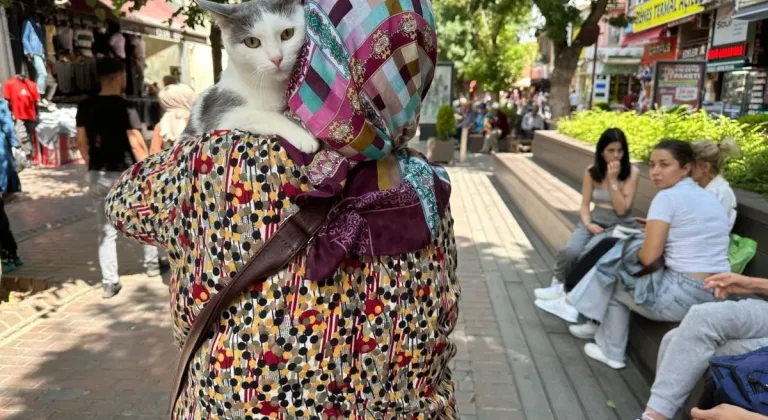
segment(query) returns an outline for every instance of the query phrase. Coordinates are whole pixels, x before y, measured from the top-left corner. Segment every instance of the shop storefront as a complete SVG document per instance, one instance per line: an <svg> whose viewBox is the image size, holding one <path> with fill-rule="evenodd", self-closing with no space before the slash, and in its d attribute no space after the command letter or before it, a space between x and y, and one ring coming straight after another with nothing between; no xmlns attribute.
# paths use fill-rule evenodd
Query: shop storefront
<svg viewBox="0 0 768 420"><path fill-rule="evenodd" d="M645 45L641 61L638 70L637 77L640 82L640 90L637 103L638 110L642 112L646 111L652 108L652 93L655 65L656 61L668 61L675 60L677 56L677 36L669 36L661 38L654 42Z"/></svg>
<svg viewBox="0 0 768 420"><path fill-rule="evenodd" d="M733 4L719 7L716 12L710 48L707 55L707 77L705 85L705 107L708 111L725 115L735 118L745 115L768 111L766 96L766 68L768 64L763 40L768 34L765 21L752 21L744 19L737 19L738 15Z"/></svg>
<svg viewBox="0 0 768 420"><path fill-rule="evenodd" d="M615 107L619 107L624 96L630 91L635 97L640 88L636 75L643 49L635 47L620 48L616 47L601 47L597 49L597 57L595 81L594 89L592 85L592 71L594 56L594 46L583 50L580 64L577 70L576 79L577 90L586 96L584 103L588 103L588 95L592 92L592 104L608 103Z"/></svg>

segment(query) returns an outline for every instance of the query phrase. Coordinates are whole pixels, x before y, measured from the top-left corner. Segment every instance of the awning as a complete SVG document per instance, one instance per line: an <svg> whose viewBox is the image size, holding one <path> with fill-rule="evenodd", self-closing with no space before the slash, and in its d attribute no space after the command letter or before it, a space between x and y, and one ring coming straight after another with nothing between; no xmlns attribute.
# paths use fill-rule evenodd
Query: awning
<svg viewBox="0 0 768 420"><path fill-rule="evenodd" d="M732 17L734 19L750 21L756 21L764 19L768 19L768 3L761 3L763 4L758 4L741 9L735 13Z"/></svg>
<svg viewBox="0 0 768 420"><path fill-rule="evenodd" d="M622 47L633 46L641 46L654 41L661 37L666 29L665 25L661 26L637 33L625 33L622 43Z"/></svg>

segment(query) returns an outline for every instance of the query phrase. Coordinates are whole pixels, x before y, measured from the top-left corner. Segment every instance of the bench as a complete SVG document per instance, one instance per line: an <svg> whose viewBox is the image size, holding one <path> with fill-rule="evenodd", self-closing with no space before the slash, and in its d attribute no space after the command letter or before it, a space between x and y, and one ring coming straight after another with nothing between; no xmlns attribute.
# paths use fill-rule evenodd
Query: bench
<svg viewBox="0 0 768 420"><path fill-rule="evenodd" d="M494 174L499 183L552 254L568 240L578 221L581 196L575 185L566 182L553 171L548 170L534 162L529 155L513 154L495 154L494 159ZM628 354L643 375L650 384L653 380L659 346L663 335L678 324L650 321L633 313L630 335Z"/></svg>

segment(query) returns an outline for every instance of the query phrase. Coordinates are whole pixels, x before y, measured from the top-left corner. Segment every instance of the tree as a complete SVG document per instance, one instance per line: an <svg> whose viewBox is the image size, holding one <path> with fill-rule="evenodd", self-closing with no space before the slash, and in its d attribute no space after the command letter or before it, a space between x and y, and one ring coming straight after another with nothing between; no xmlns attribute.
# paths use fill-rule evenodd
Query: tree
<svg viewBox="0 0 768 420"><path fill-rule="evenodd" d="M433 3L439 33L438 42L440 59L454 61L460 80L477 80L485 90L495 93L508 87L521 73L536 44L519 44L519 35L530 12L530 0L446 0Z"/></svg>
<svg viewBox="0 0 768 420"><path fill-rule="evenodd" d="M554 68L550 78L550 100L553 117L557 118L568 115L570 108L568 97L570 84L577 66L582 49L595 44L600 33L599 23L607 8L608 0L592 0L590 4L590 13L582 22L580 11L567 0L532 0L541 12L546 21L542 30L554 45ZM571 24L578 29L578 34L569 42L569 33L568 28Z"/></svg>

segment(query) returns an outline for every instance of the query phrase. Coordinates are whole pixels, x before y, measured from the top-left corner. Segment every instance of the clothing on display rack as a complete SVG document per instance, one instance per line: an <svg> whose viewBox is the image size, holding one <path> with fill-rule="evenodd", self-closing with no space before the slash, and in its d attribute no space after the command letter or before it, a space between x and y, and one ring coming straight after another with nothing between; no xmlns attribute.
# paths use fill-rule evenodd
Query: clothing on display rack
<svg viewBox="0 0 768 420"><path fill-rule="evenodd" d="M112 54L118 58L125 59L126 57L125 38L123 34L119 32L116 32L110 37L109 42L111 48Z"/></svg>
<svg viewBox="0 0 768 420"><path fill-rule="evenodd" d="M84 27L74 30L74 45L78 53L83 56L88 57L93 57L92 46L93 48L94 38L93 31Z"/></svg>
<svg viewBox="0 0 768 420"><path fill-rule="evenodd" d="M28 77L17 75L6 81L3 87L3 97L10 102L11 110L15 118L19 120L36 120L36 103L41 99L36 85Z"/></svg>
<svg viewBox="0 0 768 420"><path fill-rule="evenodd" d="M71 27L64 24L60 24L57 28L56 32L58 44L60 49L67 54L73 54L74 52L73 42L74 38L74 31Z"/></svg>
<svg viewBox="0 0 768 420"><path fill-rule="evenodd" d="M43 42L46 38L45 31L33 16L23 22L22 42L24 53L29 59L31 68L34 69L35 79L38 89L38 94L44 94L45 90L45 78L47 74L45 63L45 50Z"/></svg>
<svg viewBox="0 0 768 420"><path fill-rule="evenodd" d="M56 54L56 48L54 43L54 39L56 36L56 26L48 22L45 27L45 39L46 41L45 46L47 53L47 57L51 60L55 60Z"/></svg>
<svg viewBox="0 0 768 420"><path fill-rule="evenodd" d="M144 39L140 36L134 36L132 41L134 48L134 56L136 65L143 71L145 67L146 51L146 45Z"/></svg>

